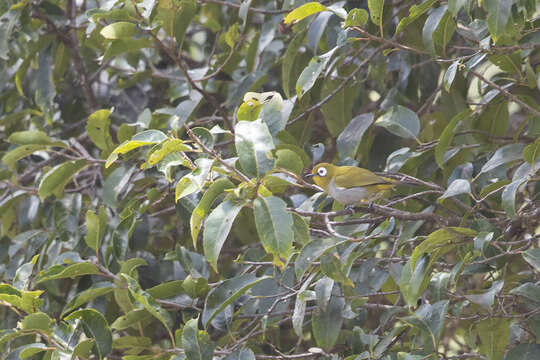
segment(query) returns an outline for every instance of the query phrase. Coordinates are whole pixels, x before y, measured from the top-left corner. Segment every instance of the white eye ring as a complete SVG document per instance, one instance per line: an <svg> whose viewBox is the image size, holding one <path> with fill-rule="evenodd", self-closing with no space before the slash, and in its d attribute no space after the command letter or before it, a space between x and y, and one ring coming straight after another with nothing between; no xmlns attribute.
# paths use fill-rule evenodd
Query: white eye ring
<svg viewBox="0 0 540 360"><path fill-rule="evenodd" d="M324 167L320 167L317 171L317 175L321 177L323 177L327 175L327 169Z"/></svg>

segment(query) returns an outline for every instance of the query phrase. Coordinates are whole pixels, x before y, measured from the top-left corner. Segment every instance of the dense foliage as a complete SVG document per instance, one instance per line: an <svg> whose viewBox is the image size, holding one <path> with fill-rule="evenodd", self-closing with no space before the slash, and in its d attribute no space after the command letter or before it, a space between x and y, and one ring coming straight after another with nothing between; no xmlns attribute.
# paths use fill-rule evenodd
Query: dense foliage
<svg viewBox="0 0 540 360"><path fill-rule="evenodd" d="M0 1L0 357L4 359L147 359L228 360L329 358L404 360L441 359L540 360L540 181L540 9L536 0L354 0L338 2L199 0L4 0ZM376 201L344 209L303 177L320 161L365 167L405 183Z"/></svg>

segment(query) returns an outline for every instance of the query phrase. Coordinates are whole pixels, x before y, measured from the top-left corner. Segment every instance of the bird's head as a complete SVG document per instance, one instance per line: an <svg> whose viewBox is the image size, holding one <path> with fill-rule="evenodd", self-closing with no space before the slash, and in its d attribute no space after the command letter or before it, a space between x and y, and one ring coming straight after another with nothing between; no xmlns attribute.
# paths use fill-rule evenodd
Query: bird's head
<svg viewBox="0 0 540 360"><path fill-rule="evenodd" d="M315 184L321 187L326 192L331 181L335 174L336 166L332 164L328 163L318 163L312 170L311 174L308 175L308 177L312 177Z"/></svg>

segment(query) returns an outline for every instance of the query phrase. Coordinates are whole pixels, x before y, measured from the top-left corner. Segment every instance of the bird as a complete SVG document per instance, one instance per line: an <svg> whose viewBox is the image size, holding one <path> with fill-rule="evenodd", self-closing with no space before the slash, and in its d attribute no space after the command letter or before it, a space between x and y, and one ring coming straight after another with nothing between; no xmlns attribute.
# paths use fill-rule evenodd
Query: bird
<svg viewBox="0 0 540 360"><path fill-rule="evenodd" d="M398 183L391 179L377 175L367 169L351 166L339 166L328 163L320 163L313 167L312 172L306 177L312 177L315 184L322 188L327 194L340 203L347 206L356 205L368 201L374 200L384 192L393 188Z"/></svg>

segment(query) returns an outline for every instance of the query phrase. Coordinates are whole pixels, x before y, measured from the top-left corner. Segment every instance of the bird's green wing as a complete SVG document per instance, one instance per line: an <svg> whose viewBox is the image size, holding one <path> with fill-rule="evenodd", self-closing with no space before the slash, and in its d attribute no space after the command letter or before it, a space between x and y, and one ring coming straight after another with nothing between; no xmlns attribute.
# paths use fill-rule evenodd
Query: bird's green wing
<svg viewBox="0 0 540 360"><path fill-rule="evenodd" d="M389 184L389 182L382 177L377 175L370 171L366 169L356 167L348 166L342 166L337 169L334 179L335 184L340 187L345 188L374 185L381 184Z"/></svg>

